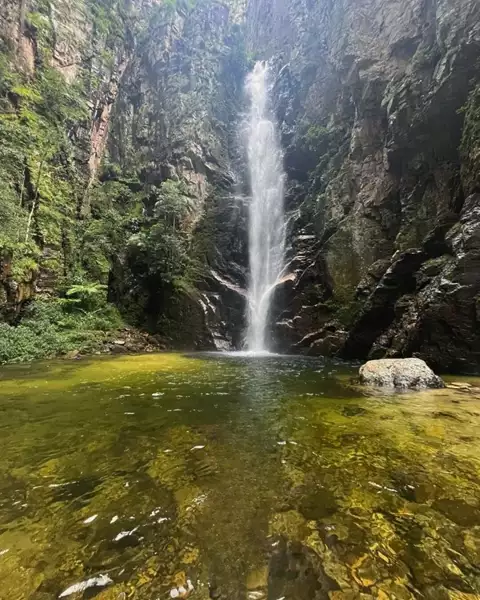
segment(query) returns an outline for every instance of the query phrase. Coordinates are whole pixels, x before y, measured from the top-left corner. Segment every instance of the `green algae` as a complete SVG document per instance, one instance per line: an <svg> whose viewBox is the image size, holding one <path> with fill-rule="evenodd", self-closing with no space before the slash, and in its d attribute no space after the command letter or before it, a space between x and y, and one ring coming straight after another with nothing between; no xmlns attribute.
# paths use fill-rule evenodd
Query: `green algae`
<svg viewBox="0 0 480 600"><path fill-rule="evenodd" d="M474 389L451 389L405 394L374 393L357 387L351 380L353 368L292 357L257 359L169 353L145 356L106 358L6 367L0 371L0 396L2 452L0 460L0 597L10 600L55 598L74 584L105 573L112 581L111 586L92 588L87 596L103 599L167 597L171 589L194 583L192 598L329 598L477 598L480 593L480 400Z"/></svg>

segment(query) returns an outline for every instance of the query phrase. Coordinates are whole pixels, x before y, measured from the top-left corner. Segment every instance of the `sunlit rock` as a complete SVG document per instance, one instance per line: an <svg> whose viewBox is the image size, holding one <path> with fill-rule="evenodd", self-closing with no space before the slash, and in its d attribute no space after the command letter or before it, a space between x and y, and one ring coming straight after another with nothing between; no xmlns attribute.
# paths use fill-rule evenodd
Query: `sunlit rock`
<svg viewBox="0 0 480 600"><path fill-rule="evenodd" d="M441 378L437 376L423 360L415 358L409 358L405 359L384 359L369 361L359 369L360 382L365 385L404 389L433 388L441 388L445 386Z"/></svg>
<svg viewBox="0 0 480 600"><path fill-rule="evenodd" d="M59 598L63 598L75 594L81 593L90 588L99 587L103 587L112 583L113 583L112 579L107 575L99 575L99 576L87 579L87 580L74 584L66 589L60 594Z"/></svg>

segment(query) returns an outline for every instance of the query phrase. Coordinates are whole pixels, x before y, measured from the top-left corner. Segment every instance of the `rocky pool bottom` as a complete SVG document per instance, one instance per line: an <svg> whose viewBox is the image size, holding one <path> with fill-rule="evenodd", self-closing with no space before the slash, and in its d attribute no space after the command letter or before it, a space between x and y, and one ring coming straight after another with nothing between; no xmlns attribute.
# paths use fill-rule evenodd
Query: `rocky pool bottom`
<svg viewBox="0 0 480 600"><path fill-rule="evenodd" d="M157 354L4 367L0 372L0 598L43 600L57 598L110 600L179 598L241 600L401 599L424 598L435 600L480 598L480 395L471 391L446 389L404 394L373 393L352 383L356 368L295 357L227 357L216 355Z"/></svg>

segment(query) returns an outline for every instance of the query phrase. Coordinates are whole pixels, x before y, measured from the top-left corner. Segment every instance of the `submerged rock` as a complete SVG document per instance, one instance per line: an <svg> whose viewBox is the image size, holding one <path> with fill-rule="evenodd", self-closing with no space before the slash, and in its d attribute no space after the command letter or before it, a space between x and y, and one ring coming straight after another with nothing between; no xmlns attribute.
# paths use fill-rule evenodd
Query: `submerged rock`
<svg viewBox="0 0 480 600"><path fill-rule="evenodd" d="M441 378L435 374L423 360L416 358L408 358L404 359L385 359L369 361L359 369L360 382L365 385L397 388L401 389L424 388L443 388L445 385Z"/></svg>
<svg viewBox="0 0 480 600"><path fill-rule="evenodd" d="M114 582L112 580L108 575L101 575L87 579L87 580L74 584L62 592L59 596L59 598L63 598L71 595L85 592L87 589L95 587L104 587Z"/></svg>

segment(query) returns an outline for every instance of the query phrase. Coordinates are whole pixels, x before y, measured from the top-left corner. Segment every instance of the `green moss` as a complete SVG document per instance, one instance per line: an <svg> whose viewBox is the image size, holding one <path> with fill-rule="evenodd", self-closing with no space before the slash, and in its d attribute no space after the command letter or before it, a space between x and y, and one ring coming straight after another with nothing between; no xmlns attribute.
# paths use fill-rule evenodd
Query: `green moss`
<svg viewBox="0 0 480 600"><path fill-rule="evenodd" d="M347 300L335 296L330 298L325 302L325 306L332 311L332 318L339 319L337 320L348 329L352 325L359 313L362 306L362 303L353 299Z"/></svg>
<svg viewBox="0 0 480 600"><path fill-rule="evenodd" d="M90 110L87 105L87 97L93 93L92 79L87 76L88 62L84 65L74 83L68 83L60 72L49 66L54 39L49 2L36 2L36 11L27 14L27 26L36 41L37 56L34 73L28 75L19 69L13 53L0 53L0 152L0 252L9 256L10 274L16 282L31 281L32 275L42 269L57 278L80 272L102 283L106 282L109 269L109 258L125 240L109 233L118 217L118 210L108 212L104 229L108 231L101 251L95 254L95 220L87 214L87 222L78 223L78 206L88 186L89 173L82 163L84 149L79 146L77 135L80 130L89 131ZM118 4L114 1L110 7L108 36L113 35L120 16L110 19ZM114 52L110 49L105 49L110 59ZM112 193L111 203L115 201L115 193ZM83 249L87 250L82 260Z"/></svg>
<svg viewBox="0 0 480 600"><path fill-rule="evenodd" d="M328 148L333 132L329 130L325 127L318 124L311 124L306 130L302 137L304 144L311 150L320 153Z"/></svg>
<svg viewBox="0 0 480 600"><path fill-rule="evenodd" d="M477 85L472 91L464 108L465 115L465 119L461 144L460 149L462 157L462 177L467 193L470 193L480 185L479 169L480 163L480 85Z"/></svg>
<svg viewBox="0 0 480 600"><path fill-rule="evenodd" d="M33 255L27 251L26 253L21 252L19 258L17 258L13 261L12 276L15 280L20 281L29 280L27 279L32 278L33 274L38 270L38 256Z"/></svg>
<svg viewBox="0 0 480 600"><path fill-rule="evenodd" d="M360 266L362 261L356 250L350 225L346 224L343 228L339 228L329 240L326 246L325 257L325 262L328 269L328 274L335 299L338 304L342 306L350 305L354 298L355 290L361 278Z"/></svg>
<svg viewBox="0 0 480 600"><path fill-rule="evenodd" d="M70 228L74 213L78 186L83 178L71 160L75 150L67 132L72 124L82 122L87 115L83 92L78 88L68 85L61 75L48 66L40 66L33 78L28 78L21 72L15 72L13 58L4 54L0 67L3 77L3 93L12 100L7 102L5 111L0 117L0 175L3 184L0 193L0 250L12 252L12 275L21 281L25 274L30 280L32 271L38 270L38 259L44 246L58 249L60 254L64 231ZM59 271L64 260L50 260L50 267L55 264ZM37 248L33 252L32 243Z"/></svg>
<svg viewBox="0 0 480 600"><path fill-rule="evenodd" d="M348 122L341 126L326 127L318 123L303 124L301 135L297 142L299 155L303 157L303 168L309 172L308 185L305 199L301 206L302 223L306 225L313 223L320 237L324 234L324 228L326 193L327 188L335 182L349 149Z"/></svg>

